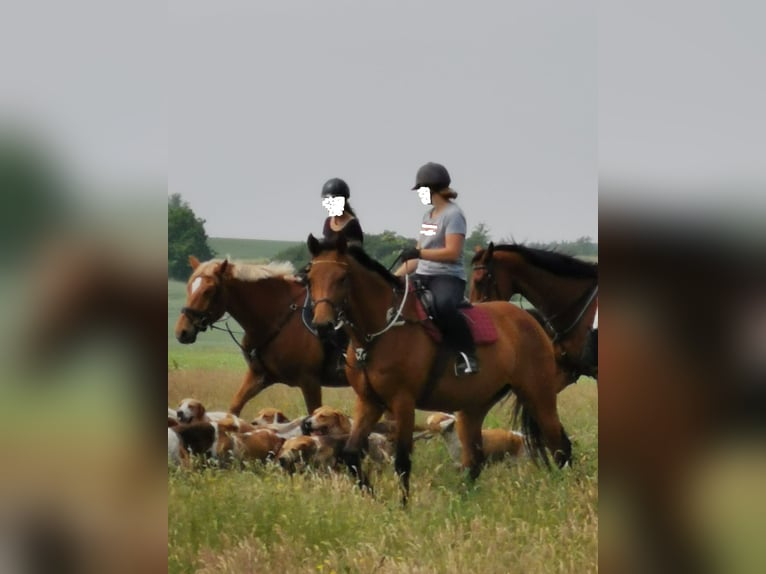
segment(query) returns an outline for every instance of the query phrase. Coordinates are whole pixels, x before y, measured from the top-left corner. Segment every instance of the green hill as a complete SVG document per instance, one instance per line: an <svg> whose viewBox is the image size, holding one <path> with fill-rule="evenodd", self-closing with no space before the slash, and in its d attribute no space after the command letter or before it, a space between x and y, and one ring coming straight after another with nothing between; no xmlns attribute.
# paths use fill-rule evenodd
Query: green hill
<svg viewBox="0 0 766 574"><path fill-rule="evenodd" d="M209 240L209 245L216 253L218 257L229 257L233 259L250 260L262 260L269 259L278 253L286 249L300 244L302 242L287 241L247 239L225 238L211 237Z"/></svg>

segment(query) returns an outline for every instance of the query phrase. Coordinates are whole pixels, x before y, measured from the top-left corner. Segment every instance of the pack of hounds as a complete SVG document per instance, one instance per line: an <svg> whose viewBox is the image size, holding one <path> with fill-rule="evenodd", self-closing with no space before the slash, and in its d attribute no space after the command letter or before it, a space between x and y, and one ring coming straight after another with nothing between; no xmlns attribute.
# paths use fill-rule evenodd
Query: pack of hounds
<svg viewBox="0 0 766 574"><path fill-rule="evenodd" d="M318 407L311 415L290 420L280 409L266 408L259 411L254 419L248 422L230 413L207 411L202 403L195 399L184 399L175 410L168 408L168 462L170 466L190 468L198 461L210 462L221 467L242 466L246 463L277 463L290 474L307 470L332 471L338 470L342 460L341 454L350 433L352 421L346 414L329 406ZM433 413L427 418L425 425L416 425L413 440L425 440L441 436L454 463L459 466L461 458L461 447L457 432L455 415L445 413ZM502 429L482 429L483 448L487 462L526 457L523 434ZM367 457L373 464L384 465L392 461L396 430L394 422L384 419L377 423L368 439Z"/></svg>

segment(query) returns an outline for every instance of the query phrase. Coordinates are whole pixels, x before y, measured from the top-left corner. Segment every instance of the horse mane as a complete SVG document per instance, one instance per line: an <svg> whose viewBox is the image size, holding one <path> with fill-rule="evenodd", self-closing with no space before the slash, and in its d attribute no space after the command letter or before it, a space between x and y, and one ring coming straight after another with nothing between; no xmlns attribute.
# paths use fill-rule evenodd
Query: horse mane
<svg viewBox="0 0 766 574"><path fill-rule="evenodd" d="M350 245L347 250L350 255L360 264L364 267L378 274L393 287L401 287L401 279L393 274L382 264L378 261L372 258L361 246L355 245Z"/></svg>
<svg viewBox="0 0 766 574"><path fill-rule="evenodd" d="M347 253L357 262L365 268L378 274L388 283L394 287L401 287L401 282L400 278L394 275L382 264L370 256L360 245L354 244L349 244L346 249ZM338 249L335 241L329 241L323 240L319 242L318 247L321 251L327 250L334 251Z"/></svg>
<svg viewBox="0 0 766 574"><path fill-rule="evenodd" d="M264 264L256 264L230 260L229 263L232 277L246 282L255 282L269 278L281 278L287 280L292 280L295 272L294 266L289 262L274 261ZM204 273L210 268L217 264L223 263L224 259L212 259L200 265L198 270L200 274Z"/></svg>
<svg viewBox="0 0 766 574"><path fill-rule="evenodd" d="M553 251L529 247L521 244L502 244L494 246L494 251L516 253L532 265L559 276L583 279L589 278L598 279L598 268L597 264L586 262L569 255ZM477 261L485 254L486 248L474 255L472 263Z"/></svg>

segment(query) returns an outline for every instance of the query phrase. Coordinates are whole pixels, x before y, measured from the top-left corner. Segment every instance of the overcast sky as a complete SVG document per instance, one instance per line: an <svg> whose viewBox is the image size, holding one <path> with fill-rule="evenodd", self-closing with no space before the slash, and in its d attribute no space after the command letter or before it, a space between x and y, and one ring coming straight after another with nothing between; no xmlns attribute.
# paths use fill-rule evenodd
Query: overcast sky
<svg viewBox="0 0 766 574"><path fill-rule="evenodd" d="M597 236L597 18L593 3L393 1L382 3L291 1L287 2L218 2L170 1L169 122L169 193L179 193L205 221L209 236L302 240L311 232L319 234L326 213L320 203L320 187L329 177L341 177L351 185L351 201L366 232L378 233L388 229L414 238L424 209L411 189L418 166L428 161L442 162L449 169L470 229L480 222L487 224L494 239L513 236L518 241L545 241Z"/></svg>

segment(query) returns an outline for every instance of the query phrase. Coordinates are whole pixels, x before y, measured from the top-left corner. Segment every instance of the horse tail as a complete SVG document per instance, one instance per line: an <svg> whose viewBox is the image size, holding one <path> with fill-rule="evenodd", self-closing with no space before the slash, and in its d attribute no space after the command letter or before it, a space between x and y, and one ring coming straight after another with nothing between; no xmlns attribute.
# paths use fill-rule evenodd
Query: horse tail
<svg viewBox="0 0 766 574"><path fill-rule="evenodd" d="M524 445L530 458L538 465L541 461L546 467L550 468L550 462L542 432L538 423L529 410L516 395L513 410L512 423L515 428L520 421L520 429L523 435Z"/></svg>

